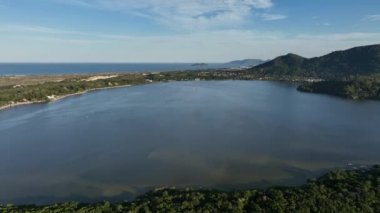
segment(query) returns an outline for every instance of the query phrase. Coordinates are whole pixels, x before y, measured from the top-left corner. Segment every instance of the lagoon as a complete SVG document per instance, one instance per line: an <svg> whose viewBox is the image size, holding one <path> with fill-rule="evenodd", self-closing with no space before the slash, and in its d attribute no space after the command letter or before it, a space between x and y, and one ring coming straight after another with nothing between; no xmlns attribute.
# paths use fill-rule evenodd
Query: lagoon
<svg viewBox="0 0 380 213"><path fill-rule="evenodd" d="M22 106L0 112L0 202L25 203L42 203L71 200L86 201L127 199L151 188L173 186L206 187L226 189L280 184L291 185L300 184L329 170L337 168L358 167L380 163L380 101L353 101L323 95L300 93L290 83L262 81L194 81L162 83L92 92L87 94L63 99L53 103Z"/></svg>

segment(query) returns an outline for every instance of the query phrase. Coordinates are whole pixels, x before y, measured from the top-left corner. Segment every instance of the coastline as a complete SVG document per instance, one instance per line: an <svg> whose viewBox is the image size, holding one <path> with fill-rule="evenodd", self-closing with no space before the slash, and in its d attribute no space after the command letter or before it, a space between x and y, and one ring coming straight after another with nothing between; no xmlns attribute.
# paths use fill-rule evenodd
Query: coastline
<svg viewBox="0 0 380 213"><path fill-rule="evenodd" d="M375 165L369 168L362 168L330 171L301 185L291 187L283 186L273 186L265 188L254 188L230 190L182 188L168 187L154 189L145 193L139 197L131 200L115 201L102 199L97 202L83 202L77 201L55 202L37 205L28 205L0 203L0 211L3 212L142 212L142 208L147 212L170 212L186 212L187 210L191 212L334 212L330 209L343 209L338 212L349 212L353 209L357 212L378 212L379 206L379 202L375 199L380 196L380 192L376 187L377 180L380 178L380 166ZM196 205L190 205L194 200L198 201ZM368 182L373 184L368 187ZM277 211L280 207L283 211Z"/></svg>
<svg viewBox="0 0 380 213"><path fill-rule="evenodd" d="M12 108L25 105L37 104L44 103L49 103L45 101L28 101L26 102L18 102L2 106L0 106L0 111L1 111Z"/></svg>
<svg viewBox="0 0 380 213"><path fill-rule="evenodd" d="M133 86L131 85L122 85L120 86L113 86L97 88L90 89L75 93L59 96L52 98L48 101L34 101L18 102L2 106L0 106L0 111L2 111L8 109L26 105L39 104L43 104L52 103L69 97L74 96L85 94L89 92L92 92L98 90L114 89L128 87Z"/></svg>
<svg viewBox="0 0 380 213"><path fill-rule="evenodd" d="M19 106L31 104L37 104L53 102L67 97L82 94L96 90L116 88L147 84L155 82L187 81L214 80L252 80L275 81L282 81L300 84L301 85L310 85L331 84L335 87L327 86L326 91L322 94L330 94L336 96L342 96L328 88L335 88L337 82L341 84L340 90L346 93L344 85L350 84L350 86L354 86L354 93L363 89L370 90L375 90L380 83L380 77L372 79L372 77L365 77L360 81L354 81L350 82L344 81L324 81L321 79L316 79L293 76L287 76L279 78L273 77L262 77L254 75L248 70L233 71L229 70L199 70L197 71L188 71L168 72L164 73L158 72L136 73L130 73L126 74L120 73L110 73L106 74L65 76L64 80L56 81L56 76L48 78L41 76L23 77L23 79L16 79L15 81L9 82L0 77L0 91L5 93L0 93L0 99L4 105L0 106L0 111ZM343 96L347 99L358 99L363 100L367 99L380 100L380 96L372 97L366 96L355 98L354 94L351 96ZM370 87L368 88L361 86L360 82L371 82ZM66 93L58 88L67 88ZM64 95L56 95L54 93L60 94L67 93ZM313 90L312 93L321 93ZM89 87L89 89L81 91L81 90ZM33 99L36 101L27 101ZM379 82L375 81L379 78Z"/></svg>

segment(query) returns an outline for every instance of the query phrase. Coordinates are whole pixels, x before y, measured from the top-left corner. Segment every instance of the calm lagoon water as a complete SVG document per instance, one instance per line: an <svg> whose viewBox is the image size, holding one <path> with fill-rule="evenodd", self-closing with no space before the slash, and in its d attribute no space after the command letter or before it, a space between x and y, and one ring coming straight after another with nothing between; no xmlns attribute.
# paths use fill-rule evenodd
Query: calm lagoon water
<svg viewBox="0 0 380 213"><path fill-rule="evenodd" d="M380 163L380 102L370 101L358 102L332 97L298 92L293 85L276 82L246 81L213 81L209 82L173 82L99 91L69 98L53 103L18 107L0 112L0 202L39 203L71 199L84 200L121 199L128 198L152 187L169 186L195 186L227 188L280 184L299 184L330 169L346 168L349 163L358 166Z"/></svg>

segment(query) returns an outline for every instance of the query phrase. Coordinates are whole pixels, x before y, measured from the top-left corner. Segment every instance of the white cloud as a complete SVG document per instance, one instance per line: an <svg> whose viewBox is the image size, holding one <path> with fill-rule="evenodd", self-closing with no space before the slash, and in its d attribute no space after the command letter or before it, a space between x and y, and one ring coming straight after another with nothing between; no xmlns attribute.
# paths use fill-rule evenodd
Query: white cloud
<svg viewBox="0 0 380 213"><path fill-rule="evenodd" d="M0 28L0 32L7 32L26 33L33 33L52 34L80 34L81 32L70 31L57 29L48 27L31 25L1 25Z"/></svg>
<svg viewBox="0 0 380 213"><path fill-rule="evenodd" d="M96 34L44 27L23 26L27 31L21 31L21 27L15 28L19 33L12 34L0 33L0 57L2 61L61 61L81 62L85 61L92 62L222 62L242 58L258 58L267 59L291 52L302 55L306 57L319 56L335 50L344 49L356 46L380 43L380 33L373 33L357 32L334 34L310 34L290 35L279 32L258 32L250 30L226 30L204 31L182 34L159 36L138 36L107 34ZM30 37L33 28L37 34Z"/></svg>
<svg viewBox="0 0 380 213"><path fill-rule="evenodd" d="M287 16L279 14L265 14L267 13L261 15L261 16L263 20L268 21L272 21L286 19L287 17Z"/></svg>
<svg viewBox="0 0 380 213"><path fill-rule="evenodd" d="M328 22L322 22L324 23L317 22L316 24L317 26L321 26L328 27L332 25Z"/></svg>
<svg viewBox="0 0 380 213"><path fill-rule="evenodd" d="M363 20L372 21L380 21L380 14L376 14L374 15L369 15L363 18Z"/></svg>
<svg viewBox="0 0 380 213"><path fill-rule="evenodd" d="M132 38L132 37L124 35L105 34L99 33L94 33L84 32L78 31L66 30L55 28L42 26L30 25L0 25L0 32L7 33L13 33L17 34L21 33L22 35L31 37L35 37L37 38L42 36L39 35L44 35L41 37L46 39L48 35L56 37L54 38L62 41L65 39L58 39L57 37L63 36L67 37L68 36L83 37L83 39L73 39L74 41L90 39L94 38L103 39L111 39L124 40Z"/></svg>
<svg viewBox="0 0 380 213"><path fill-rule="evenodd" d="M218 29L230 27L235 27L245 23L246 20L249 19L256 10L269 8L273 6L272 0L186 0L104 0L57 0L63 3L106 10L121 11L130 14L145 17L153 20L161 24L177 29L195 30L204 29ZM276 18L284 18L278 16Z"/></svg>

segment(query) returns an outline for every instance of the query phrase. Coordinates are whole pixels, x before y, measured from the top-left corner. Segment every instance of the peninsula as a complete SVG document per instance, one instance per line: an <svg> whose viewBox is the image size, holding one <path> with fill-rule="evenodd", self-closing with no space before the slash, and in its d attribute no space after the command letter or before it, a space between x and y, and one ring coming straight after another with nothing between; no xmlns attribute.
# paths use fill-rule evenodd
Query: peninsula
<svg viewBox="0 0 380 213"><path fill-rule="evenodd" d="M20 77L0 77L0 110L11 107L28 104L50 102L70 95L81 94L85 92L97 89L137 85L158 82L204 80L275 80L296 82L299 84L298 91L327 94L353 99L380 99L380 45L372 45L368 46L358 47L343 51L337 51L321 57L307 59L297 55L291 54L281 56L252 68L231 70L217 69L206 69L194 71L161 72L141 73L110 73L91 75L30 76Z"/></svg>

